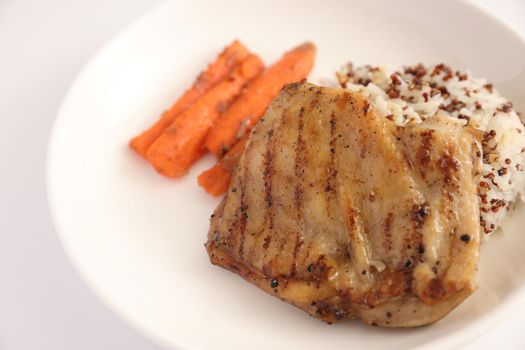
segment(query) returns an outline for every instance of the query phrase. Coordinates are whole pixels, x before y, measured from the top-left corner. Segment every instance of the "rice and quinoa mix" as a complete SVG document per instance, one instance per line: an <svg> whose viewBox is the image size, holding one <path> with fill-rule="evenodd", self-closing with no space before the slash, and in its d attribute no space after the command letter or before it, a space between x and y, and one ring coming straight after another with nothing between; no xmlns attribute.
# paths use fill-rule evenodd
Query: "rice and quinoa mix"
<svg viewBox="0 0 525 350"><path fill-rule="evenodd" d="M512 103L500 95L494 87L483 78L474 78L469 74L454 70L443 64L426 67L421 64L394 69L368 65L356 67L349 63L336 73L340 86L365 95L369 99L378 115L393 121L396 125L403 126L424 121L437 115L458 119L464 124L482 131L484 136L482 142L483 158L482 173L478 185L480 201L482 231L489 234L497 229L514 202L519 198L525 201L525 131L522 117L514 109Z"/></svg>

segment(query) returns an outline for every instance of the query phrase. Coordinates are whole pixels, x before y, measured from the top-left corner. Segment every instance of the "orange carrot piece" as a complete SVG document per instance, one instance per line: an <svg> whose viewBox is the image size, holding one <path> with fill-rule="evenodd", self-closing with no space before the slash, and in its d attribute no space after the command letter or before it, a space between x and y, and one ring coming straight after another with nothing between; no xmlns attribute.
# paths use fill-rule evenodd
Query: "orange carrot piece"
<svg viewBox="0 0 525 350"><path fill-rule="evenodd" d="M190 167L202 154L205 139L213 123L226 108L229 104L240 92L247 82L259 74L263 69L263 63L257 55L249 55L240 65L236 66L228 77L210 90L175 119L152 144L147 150L146 157L160 174L170 177L178 177L184 174Z"/></svg>
<svg viewBox="0 0 525 350"><path fill-rule="evenodd" d="M130 147L145 157L147 149L162 132L165 128L169 126L174 119L178 115L214 86L225 78L229 74L233 67L237 65L249 55L249 52L243 44L236 40L223 50L214 63L210 64L197 78L191 88L187 90L171 108L163 113L158 121L148 129L132 139L130 142Z"/></svg>
<svg viewBox="0 0 525 350"><path fill-rule="evenodd" d="M248 134L242 138L212 167L199 175L198 180L199 185L204 188L207 193L214 196L218 196L223 193L226 192L229 186L232 174L244 150L245 145L248 138Z"/></svg>
<svg viewBox="0 0 525 350"><path fill-rule="evenodd" d="M311 43L305 43L285 53L281 59L270 67L257 78L251 82L231 106L217 121L210 132L205 142L205 147L217 155L220 156L234 144L238 137L242 137L242 134L248 132L253 126L264 114L270 103L278 94L281 89L285 84L295 82L306 78L313 66L316 51L315 46Z"/></svg>

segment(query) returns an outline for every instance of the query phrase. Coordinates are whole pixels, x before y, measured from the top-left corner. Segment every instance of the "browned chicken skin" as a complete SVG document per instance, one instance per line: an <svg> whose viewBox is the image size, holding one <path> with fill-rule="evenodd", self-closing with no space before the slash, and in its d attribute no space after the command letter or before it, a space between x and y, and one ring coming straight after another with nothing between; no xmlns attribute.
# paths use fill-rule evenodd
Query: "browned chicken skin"
<svg viewBox="0 0 525 350"><path fill-rule="evenodd" d="M280 298L327 322L357 317L369 324L394 327L409 327L429 324L442 318L474 291L479 251L479 209L475 183L481 167L479 135L449 119L436 118L418 125L399 128L386 119L377 117L365 98L345 90L297 83L286 86L251 135L233 178L229 191L213 214L206 246L212 263L231 270L267 292Z"/></svg>

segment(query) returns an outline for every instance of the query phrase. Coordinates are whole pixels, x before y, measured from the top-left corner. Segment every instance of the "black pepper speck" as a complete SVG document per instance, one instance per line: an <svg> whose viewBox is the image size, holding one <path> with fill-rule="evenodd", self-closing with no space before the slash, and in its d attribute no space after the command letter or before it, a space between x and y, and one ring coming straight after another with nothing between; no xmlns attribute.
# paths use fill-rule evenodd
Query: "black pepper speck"
<svg viewBox="0 0 525 350"><path fill-rule="evenodd" d="M334 317L338 320L340 320L344 318L344 314L343 312L339 310L335 310L334 313Z"/></svg>
<svg viewBox="0 0 525 350"><path fill-rule="evenodd" d="M462 234L464 235L461 235L460 239L464 242L466 243L470 241L470 235L466 234Z"/></svg>

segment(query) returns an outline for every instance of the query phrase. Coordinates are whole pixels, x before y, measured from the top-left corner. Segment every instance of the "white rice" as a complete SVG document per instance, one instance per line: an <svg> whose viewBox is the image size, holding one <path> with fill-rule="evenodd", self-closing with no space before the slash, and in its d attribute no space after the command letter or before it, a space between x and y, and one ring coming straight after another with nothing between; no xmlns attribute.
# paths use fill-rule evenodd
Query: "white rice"
<svg viewBox="0 0 525 350"><path fill-rule="evenodd" d="M498 228L514 202L519 198L525 200L525 131L522 120L509 101L500 95L498 91L483 78L475 78L468 74L452 70L443 64L427 67L419 65L394 69L386 67L361 66L355 68L349 63L337 73L339 84L343 87L364 94L370 101L379 115L391 120L396 124L402 126L412 123L419 123L438 114L459 119L466 125L471 126L484 132L482 145L483 153L483 166L482 175L479 181L479 190L482 231L489 235Z"/></svg>

